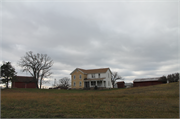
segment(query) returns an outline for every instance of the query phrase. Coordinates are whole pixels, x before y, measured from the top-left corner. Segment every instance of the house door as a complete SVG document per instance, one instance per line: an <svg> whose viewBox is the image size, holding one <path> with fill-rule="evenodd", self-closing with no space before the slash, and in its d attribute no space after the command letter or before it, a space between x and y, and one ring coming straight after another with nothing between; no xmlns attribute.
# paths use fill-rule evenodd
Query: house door
<svg viewBox="0 0 180 119"><path fill-rule="evenodd" d="M106 87L106 81L104 81L104 87Z"/></svg>
<svg viewBox="0 0 180 119"><path fill-rule="evenodd" d="M85 88L89 88L89 82L85 82Z"/></svg>

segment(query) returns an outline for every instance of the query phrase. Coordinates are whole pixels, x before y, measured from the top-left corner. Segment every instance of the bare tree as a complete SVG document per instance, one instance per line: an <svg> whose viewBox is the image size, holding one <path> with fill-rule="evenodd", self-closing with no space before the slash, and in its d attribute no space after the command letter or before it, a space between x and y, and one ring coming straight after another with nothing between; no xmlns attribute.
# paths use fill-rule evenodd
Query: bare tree
<svg viewBox="0 0 180 119"><path fill-rule="evenodd" d="M58 87L65 89L69 88L70 86L70 78L66 77L63 78L59 80L59 84Z"/></svg>
<svg viewBox="0 0 180 119"><path fill-rule="evenodd" d="M51 71L50 73L50 69L46 69L48 70L43 70L41 75L40 78L40 90L42 86L42 83L49 83L49 81L44 81L44 78L50 77L52 73Z"/></svg>
<svg viewBox="0 0 180 119"><path fill-rule="evenodd" d="M53 60L51 60L51 58L46 55L48 54L42 54L36 53L38 54L33 54L33 52L31 51L27 52L26 51L26 55L20 59L19 66L20 66L24 69L21 71L25 72L24 71L28 72L33 76L36 83L36 88L39 88L38 83L40 80L40 89L41 87L43 78L45 78L49 77L52 73L50 71L53 64Z"/></svg>
<svg viewBox="0 0 180 119"><path fill-rule="evenodd" d="M124 80L120 75L119 77L118 72L114 72L113 71L111 80L112 84L113 88L114 88L116 80Z"/></svg>

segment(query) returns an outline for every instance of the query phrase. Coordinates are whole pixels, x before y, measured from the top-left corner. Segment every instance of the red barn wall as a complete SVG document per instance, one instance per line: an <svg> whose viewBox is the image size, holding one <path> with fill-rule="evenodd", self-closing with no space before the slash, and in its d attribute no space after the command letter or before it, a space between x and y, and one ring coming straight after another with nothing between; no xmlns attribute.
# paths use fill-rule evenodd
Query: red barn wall
<svg viewBox="0 0 180 119"><path fill-rule="evenodd" d="M125 87L124 82L117 82L117 88L124 88Z"/></svg>
<svg viewBox="0 0 180 119"><path fill-rule="evenodd" d="M36 88L36 84L32 82L31 83L17 82L13 82L12 84L12 88Z"/></svg>
<svg viewBox="0 0 180 119"><path fill-rule="evenodd" d="M134 82L134 87L145 86L155 85L162 84L162 82L158 81L147 81L143 82Z"/></svg>
<svg viewBox="0 0 180 119"><path fill-rule="evenodd" d="M36 88L36 84L34 83L27 83L27 87L25 88Z"/></svg>
<svg viewBox="0 0 180 119"><path fill-rule="evenodd" d="M13 88L25 88L25 86L23 82L14 82L14 84Z"/></svg>

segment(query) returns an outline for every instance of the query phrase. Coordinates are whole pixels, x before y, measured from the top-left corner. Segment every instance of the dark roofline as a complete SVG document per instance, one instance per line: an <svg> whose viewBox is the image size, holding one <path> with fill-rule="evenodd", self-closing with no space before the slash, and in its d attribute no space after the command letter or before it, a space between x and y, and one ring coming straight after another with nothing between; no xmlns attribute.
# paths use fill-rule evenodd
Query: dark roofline
<svg viewBox="0 0 180 119"><path fill-rule="evenodd" d="M162 77L155 77L153 78L139 78L134 80L133 82L141 82L154 81L160 81L160 78Z"/></svg>
<svg viewBox="0 0 180 119"><path fill-rule="evenodd" d="M12 80L12 82L28 82L26 83L31 82L36 82L34 78L35 77L25 76L14 76Z"/></svg>

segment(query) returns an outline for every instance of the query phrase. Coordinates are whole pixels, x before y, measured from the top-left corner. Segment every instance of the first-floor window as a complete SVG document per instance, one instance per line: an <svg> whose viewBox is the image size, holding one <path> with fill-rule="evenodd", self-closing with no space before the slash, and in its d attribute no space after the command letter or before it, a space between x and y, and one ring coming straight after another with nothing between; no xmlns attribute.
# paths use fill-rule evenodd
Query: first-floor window
<svg viewBox="0 0 180 119"><path fill-rule="evenodd" d="M96 85L96 81L91 81L91 86L95 86Z"/></svg>
<svg viewBox="0 0 180 119"><path fill-rule="evenodd" d="M100 86L102 86L102 81L97 81L97 85Z"/></svg>
<svg viewBox="0 0 180 119"><path fill-rule="evenodd" d="M74 87L76 83L74 81Z"/></svg>
<svg viewBox="0 0 180 119"><path fill-rule="evenodd" d="M81 80L79 83L79 86L81 86Z"/></svg>

